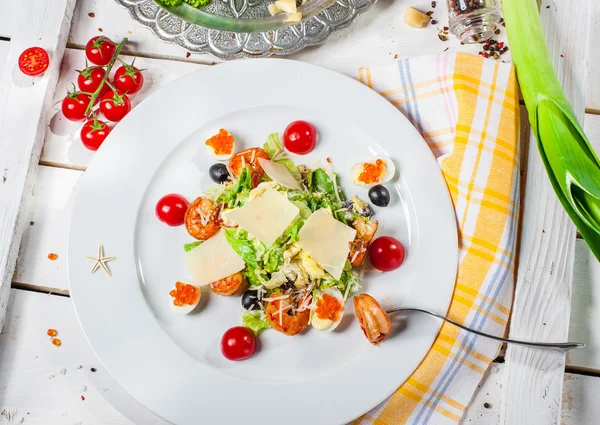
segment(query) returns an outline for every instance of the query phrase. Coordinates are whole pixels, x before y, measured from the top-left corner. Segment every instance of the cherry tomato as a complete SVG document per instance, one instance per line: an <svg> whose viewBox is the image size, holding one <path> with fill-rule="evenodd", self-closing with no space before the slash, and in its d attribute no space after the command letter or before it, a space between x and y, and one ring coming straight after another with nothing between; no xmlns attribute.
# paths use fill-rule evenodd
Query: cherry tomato
<svg viewBox="0 0 600 425"><path fill-rule="evenodd" d="M129 64L123 63L123 66L118 68L114 76L113 85L119 90L130 95L138 92L143 87L144 78L141 70Z"/></svg>
<svg viewBox="0 0 600 425"><path fill-rule="evenodd" d="M93 64L103 66L108 64L111 60L117 47L109 38L101 36L91 38L86 45L85 51L87 59Z"/></svg>
<svg viewBox="0 0 600 425"><path fill-rule="evenodd" d="M18 59L18 64L20 71L29 76L35 76L43 74L48 69L49 63L49 55L42 47L31 47L22 52Z"/></svg>
<svg viewBox="0 0 600 425"><path fill-rule="evenodd" d="M91 100L91 96L78 92L69 93L63 100L61 107L63 115L68 119L72 121L82 121L87 117L86 112L88 106Z"/></svg>
<svg viewBox="0 0 600 425"><path fill-rule="evenodd" d="M86 122L81 130L80 136L83 144L87 148L93 151L96 151L104 141L106 137L107 137L111 130L106 123L98 120L90 120Z"/></svg>
<svg viewBox="0 0 600 425"><path fill-rule="evenodd" d="M178 226L183 224L188 205L188 201L182 196L178 194L171 193L164 196L157 202L155 209L156 217L162 222L170 226Z"/></svg>
<svg viewBox="0 0 600 425"><path fill-rule="evenodd" d="M400 242L393 238L388 236L383 236L374 240L371 244L369 249L370 251L370 261L373 267L382 271L389 271L397 269L403 263L405 256L405 248Z"/></svg>
<svg viewBox="0 0 600 425"><path fill-rule="evenodd" d="M283 134L283 143L286 149L293 153L301 155L307 154L313 150L316 144L317 133L315 127L306 121L300 120L293 122L287 126Z"/></svg>
<svg viewBox="0 0 600 425"><path fill-rule="evenodd" d="M100 102L100 110L106 119L110 121L117 122L123 119L131 109L131 104L128 96L119 90L115 92L111 90L103 95Z"/></svg>
<svg viewBox="0 0 600 425"><path fill-rule="evenodd" d="M254 334L248 329L242 326L238 326L228 329L223 336L221 342L221 352L228 360L238 361L247 359L253 356L256 350L256 340Z"/></svg>
<svg viewBox="0 0 600 425"><path fill-rule="evenodd" d="M105 69L101 67L89 67L82 71L78 71L79 73L77 80L78 88L83 92L89 93L93 93L97 90L101 83L103 78L106 73Z"/></svg>

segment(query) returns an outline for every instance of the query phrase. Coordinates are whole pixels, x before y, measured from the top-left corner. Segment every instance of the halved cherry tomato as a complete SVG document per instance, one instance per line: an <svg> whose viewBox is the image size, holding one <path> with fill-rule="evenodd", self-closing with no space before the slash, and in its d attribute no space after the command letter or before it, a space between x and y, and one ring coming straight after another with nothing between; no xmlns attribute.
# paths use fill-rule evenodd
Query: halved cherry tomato
<svg viewBox="0 0 600 425"><path fill-rule="evenodd" d="M245 166L250 168L252 183L253 187L256 187L260 182L261 178L264 174L264 171L259 163L258 158L270 159L266 151L260 148L251 148L234 154L229 161L230 169L237 179Z"/></svg>
<svg viewBox="0 0 600 425"><path fill-rule="evenodd" d="M370 263L377 269L383 271L390 271L400 267L404 260L405 256L405 247L397 240L388 236L383 236L374 240L371 244L369 249L370 255Z"/></svg>
<svg viewBox="0 0 600 425"><path fill-rule="evenodd" d="M105 122L96 119L94 120L90 120L85 123L81 130L80 136L83 144L87 148L93 151L96 151L104 141L110 132L111 130Z"/></svg>
<svg viewBox="0 0 600 425"><path fill-rule="evenodd" d="M122 63L124 65L118 68L114 76L113 85L119 90L130 95L138 92L143 87L144 77L141 71L132 64Z"/></svg>
<svg viewBox="0 0 600 425"><path fill-rule="evenodd" d="M286 149L295 154L304 155L309 153L315 148L317 136L317 131L313 125L306 121L299 120L291 123L287 126L283 134L283 143Z"/></svg>
<svg viewBox="0 0 600 425"><path fill-rule="evenodd" d="M223 355L229 360L238 361L250 358L256 352L256 339L252 331L242 326L237 326L227 330L224 334L221 341L221 350Z"/></svg>
<svg viewBox="0 0 600 425"><path fill-rule="evenodd" d="M100 102L100 110L106 119L110 121L117 122L123 119L131 109L131 104L128 96L119 90L115 92L111 90L103 95Z"/></svg>
<svg viewBox="0 0 600 425"><path fill-rule="evenodd" d="M91 38L86 45L85 51L87 59L93 64L103 66L108 64L111 60L117 47L109 38L101 36Z"/></svg>
<svg viewBox="0 0 600 425"><path fill-rule="evenodd" d="M101 83L106 73L105 69L101 67L88 67L82 71L78 71L79 73L77 80L77 83L80 90L87 93L93 93L97 90ZM104 87L108 88L107 86Z"/></svg>
<svg viewBox="0 0 600 425"><path fill-rule="evenodd" d="M155 209L156 217L162 222L170 226L178 226L183 224L185 215L188 208L188 201L181 195L172 193L164 196L157 202Z"/></svg>
<svg viewBox="0 0 600 425"><path fill-rule="evenodd" d="M68 119L72 121L81 121L85 119L88 115L90 114L86 115L86 111L91 100L91 98L89 95L79 92L75 91L69 94L63 99L61 107L62 112L64 116Z"/></svg>
<svg viewBox="0 0 600 425"><path fill-rule="evenodd" d="M35 76L43 74L49 68L49 55L42 47L30 47L21 53L18 60L19 69L25 74L29 76Z"/></svg>

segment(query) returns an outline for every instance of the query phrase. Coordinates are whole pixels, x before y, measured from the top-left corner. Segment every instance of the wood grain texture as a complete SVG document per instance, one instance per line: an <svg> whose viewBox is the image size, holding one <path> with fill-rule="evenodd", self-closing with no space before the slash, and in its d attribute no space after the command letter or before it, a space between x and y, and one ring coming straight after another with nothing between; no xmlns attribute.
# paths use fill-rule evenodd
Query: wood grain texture
<svg viewBox="0 0 600 425"><path fill-rule="evenodd" d="M529 147L523 207L518 274L510 328L510 338L543 341L565 341L568 337L575 242L575 227L557 199L546 174L533 135ZM509 346L506 355L507 372L504 404L501 414L502 423L509 425L541 425L558 424L560 420L565 357L564 353ZM553 3L550 8L541 8L541 16L548 46L559 79L579 119L583 121L585 102L584 82L586 46L590 16L589 9L591 1L585 0L576 8L571 8L564 2Z"/></svg>
<svg viewBox="0 0 600 425"><path fill-rule="evenodd" d="M10 43L10 48L0 83L0 178L0 329L1 329L24 224L23 213L26 209L34 179L43 141L47 114L58 78L59 70L75 0L25 0L20 3L15 20L17 29L14 33ZM41 46L49 52L51 62L50 67L42 77L33 78L24 76L16 66L18 57L23 50L33 45Z"/></svg>
<svg viewBox="0 0 600 425"><path fill-rule="evenodd" d="M590 30L589 35L587 59L586 90L587 94L586 105L589 110L594 112L600 115L600 57L598 54L598 46L600 46L600 20L597 18L600 17L600 2L596 1L592 1L590 7L590 14L593 18L590 23Z"/></svg>

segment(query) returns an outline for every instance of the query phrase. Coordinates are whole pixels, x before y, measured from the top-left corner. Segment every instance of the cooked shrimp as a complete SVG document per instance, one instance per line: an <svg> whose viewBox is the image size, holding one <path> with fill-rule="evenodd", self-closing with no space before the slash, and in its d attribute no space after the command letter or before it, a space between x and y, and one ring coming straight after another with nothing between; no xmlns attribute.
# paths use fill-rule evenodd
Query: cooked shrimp
<svg viewBox="0 0 600 425"><path fill-rule="evenodd" d="M199 197L190 204L186 212L184 220L186 229L191 236L200 240L207 240L219 230L220 224L218 220L220 208L220 206L215 206L213 201L205 197Z"/></svg>
<svg viewBox="0 0 600 425"><path fill-rule="evenodd" d="M258 186L263 175L264 175L264 171L258 160L258 158L270 159L268 154L262 148L251 148L235 154L230 158L229 165L234 177L238 178L244 167L249 167L251 173L252 185L254 187Z"/></svg>
<svg viewBox="0 0 600 425"><path fill-rule="evenodd" d="M288 298L271 301L267 304L266 311L267 318L272 328L289 336L293 336L305 330L309 326L310 310L306 309L302 311L296 311L294 314L292 310L293 305Z"/></svg>
<svg viewBox="0 0 600 425"><path fill-rule="evenodd" d="M356 231L357 231L355 239L350 246L349 258L352 266L360 266L364 261L369 246L378 228L378 222L368 222L360 218L356 218L352 224Z"/></svg>
<svg viewBox="0 0 600 425"><path fill-rule="evenodd" d="M240 295L245 292L248 287L248 283L241 271L225 278L215 282L210 283L210 287L212 291L216 294L226 296L235 296Z"/></svg>
<svg viewBox="0 0 600 425"><path fill-rule="evenodd" d="M361 294L354 297L353 301L356 315L359 321L361 329L369 341L374 345L376 345L384 340L387 335L392 331L391 323L387 314L373 297L367 294Z"/></svg>

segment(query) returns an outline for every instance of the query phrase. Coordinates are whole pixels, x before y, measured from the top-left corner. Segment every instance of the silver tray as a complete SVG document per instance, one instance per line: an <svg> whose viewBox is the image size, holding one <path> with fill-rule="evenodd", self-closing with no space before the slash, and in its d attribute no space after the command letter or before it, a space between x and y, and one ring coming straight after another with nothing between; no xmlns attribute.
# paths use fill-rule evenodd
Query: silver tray
<svg viewBox="0 0 600 425"><path fill-rule="evenodd" d="M250 33L239 33L214 30L189 23L159 7L153 0L115 0L121 5L128 9L133 19L151 30L161 40L175 44L192 53L209 53L221 59L233 59L245 57L266 57L274 55L287 55L292 54L306 47L317 45L326 41L333 32L351 24L356 17L374 4L378 0L338 0L335 4L316 15L299 23L273 31ZM250 3L254 0L212 0L229 4L239 10L246 2Z"/></svg>

